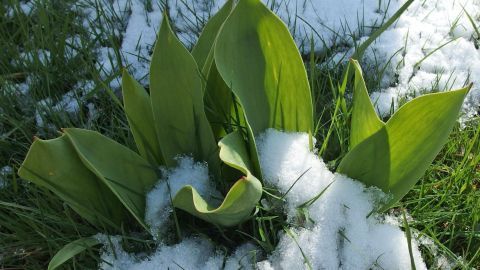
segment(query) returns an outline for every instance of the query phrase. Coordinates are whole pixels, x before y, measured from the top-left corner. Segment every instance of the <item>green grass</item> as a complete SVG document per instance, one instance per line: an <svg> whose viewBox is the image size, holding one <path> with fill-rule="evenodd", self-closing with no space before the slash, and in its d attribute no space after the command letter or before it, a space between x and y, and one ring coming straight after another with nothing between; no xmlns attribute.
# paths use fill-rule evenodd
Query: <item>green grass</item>
<svg viewBox="0 0 480 270"><path fill-rule="evenodd" d="M8 8L15 7L15 17L0 16L0 120L0 168L9 165L17 171L34 137L49 138L56 137L61 127L81 127L96 130L134 149L134 144L122 108L113 100L117 93L109 87L109 81L120 74L119 67L110 74L104 75L96 63L97 53L94 49L98 45L112 47L117 55L121 37L114 34L112 29L118 22L113 19L107 19L100 24L95 21L89 22L98 26L99 32L94 34L88 33L82 25L83 16L75 9L69 9L75 1L35 0L37 8L32 14L23 14L17 1L10 0L0 3L0 15ZM427 236L433 240L439 252L457 263L457 269L480 268L480 138L480 121L475 119L466 124L465 128L456 127L447 144L421 180L393 211L400 215L403 206L414 219L408 223L412 233ZM13 269L45 269L49 259L64 245L81 237L90 236L103 231L84 222L58 198L48 191L25 182L14 174L7 177L7 187L0 190L0 268ZM341 84L344 66L331 64L331 52L320 55L305 55L306 63L309 73L316 110L318 148L332 171L348 150L349 122L349 100L343 100ZM197 233L212 235L217 235L213 240L228 249L236 242L254 239L267 252L272 251L278 240L275 231L282 230L285 225L281 209L264 207L255 219L234 230L220 230L179 211L179 219L185 221L183 230L193 230L186 224L195 224ZM50 106L41 106L38 102L49 97L56 103L79 82L85 80L93 82L94 87L86 94L81 88L75 90L80 110L78 114L69 114L55 110ZM93 269L98 262L98 255L94 249L79 256L67 265L68 269ZM380 63L369 72L365 72L367 84L370 90L378 87L385 63ZM41 111L47 127L36 128L36 111ZM50 50L50 58L44 64L38 56L39 49ZM425 248L426 262L431 265L433 258ZM93 118L88 117L93 105L98 115ZM27 95L18 86L22 83L30 89ZM75 35L79 40L78 44L67 42ZM72 57L66 57L72 48L78 52ZM149 247L152 243L140 241L142 248ZM100 15L107 12L94 5ZM31 60L21 57L31 52ZM349 84L346 89L347 96L352 92ZM130 241L130 246L137 247L135 241ZM271 196L273 206L276 200Z"/></svg>

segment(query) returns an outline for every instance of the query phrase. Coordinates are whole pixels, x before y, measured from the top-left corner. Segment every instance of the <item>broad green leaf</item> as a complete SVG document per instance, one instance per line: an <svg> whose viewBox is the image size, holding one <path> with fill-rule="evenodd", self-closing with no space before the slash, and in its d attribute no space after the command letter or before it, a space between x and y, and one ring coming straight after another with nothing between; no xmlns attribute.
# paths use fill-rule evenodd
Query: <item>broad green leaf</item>
<svg viewBox="0 0 480 270"><path fill-rule="evenodd" d="M106 225L116 228L120 224L127 214L121 203L105 184L92 173L82 162L73 146L65 134L58 138L50 140L44 140L36 139L31 146L26 158L19 171L19 175L23 178L48 189L53 192L68 204L81 216L86 219L91 223L101 226Z"/></svg>
<svg viewBox="0 0 480 270"><path fill-rule="evenodd" d="M145 195L157 180L157 176L155 168L133 151L126 147L96 132L82 129L69 128L64 130L78 154L83 164L105 183L142 226L147 227L144 223L145 199Z"/></svg>
<svg viewBox="0 0 480 270"><path fill-rule="evenodd" d="M151 104L149 95L143 87L124 69L122 79L122 88L124 103L124 109L133 135L139 152L142 157L153 165L161 165L164 163L155 129Z"/></svg>
<svg viewBox="0 0 480 270"><path fill-rule="evenodd" d="M208 56L213 46L218 33L225 20L231 12L234 5L234 0L228 0L216 14L209 19L198 39L197 43L192 51L192 56L194 57L199 68L203 70L203 66L204 67L207 61Z"/></svg>
<svg viewBox="0 0 480 270"><path fill-rule="evenodd" d="M374 134L366 139L355 147L352 148L342 160L337 170L340 173L348 175L350 178L358 180L369 186L375 186L381 189L385 192L390 192L389 182L390 176L390 151L389 140L386 128L382 128Z"/></svg>
<svg viewBox="0 0 480 270"><path fill-rule="evenodd" d="M48 270L53 270L58 268L64 263L80 253L96 245L101 244L98 240L93 237L84 238L78 239L66 245L56 253L49 263Z"/></svg>
<svg viewBox="0 0 480 270"><path fill-rule="evenodd" d="M217 38L214 55L216 65L220 74L226 83L238 97L254 135L258 135L269 128L287 131L313 132L313 115L312 102L309 84L305 68L299 52L285 24L273 13L258 0L240 0L225 22Z"/></svg>
<svg viewBox="0 0 480 270"><path fill-rule="evenodd" d="M210 126L204 111L202 87L199 71L193 57L175 36L168 22L168 17L164 17L153 54L150 70L150 94L156 129L166 166L175 166L175 157L180 154L191 154L196 160L207 161L210 169L214 171L218 170L218 149Z"/></svg>
<svg viewBox="0 0 480 270"><path fill-rule="evenodd" d="M246 175L236 182L228 192L222 204L217 207L210 206L198 193L192 186L185 186L176 194L173 200L173 205L191 214L211 223L227 227L236 225L244 221L250 217L253 210L261 197L262 191L262 187L260 181L252 175L250 171L252 167L245 144L244 140L239 131L237 131L229 134L219 142L220 150L220 158L228 165L240 171Z"/></svg>
<svg viewBox="0 0 480 270"><path fill-rule="evenodd" d="M218 33L225 20L231 12L234 5L234 0L229 0L224 5L207 23L196 45L192 51L192 54L201 70L205 79L204 94L205 113L210 123L215 139L219 139L227 134L225 127L231 124L230 117L232 109L233 94L218 72L213 58L215 41Z"/></svg>
<svg viewBox="0 0 480 270"><path fill-rule="evenodd" d="M423 175L430 164L446 142L449 134L454 126L464 99L470 87L458 90L425 95L412 100L404 105L391 117L387 123L374 134L356 145L344 158L338 168L338 172L345 174L352 178L359 180L370 186L371 185L381 188L384 192L392 194L392 199L383 206L382 210L386 210L403 197Z"/></svg>
<svg viewBox="0 0 480 270"><path fill-rule="evenodd" d="M446 142L451 131L455 124L465 97L471 87L453 91L430 94L419 97L406 104L397 111L389 120L386 125L388 133L391 157L390 166L390 178L389 185L394 195L394 199L399 200L411 189L420 177L422 177L428 167Z"/></svg>
<svg viewBox="0 0 480 270"><path fill-rule="evenodd" d="M206 115L211 125L214 135L217 140L226 135L227 131L226 128L239 124L233 122L232 117L235 117L233 105L234 97L232 92L226 84L218 72L215 63L213 62L209 71L207 82L206 82L204 99Z"/></svg>
<svg viewBox="0 0 480 270"><path fill-rule="evenodd" d="M368 94L368 92L363 77L361 68L358 61L352 59L350 62L355 71L354 92L353 108L352 113L350 141L350 149L351 149L364 140L369 137L382 128L385 124L378 116Z"/></svg>

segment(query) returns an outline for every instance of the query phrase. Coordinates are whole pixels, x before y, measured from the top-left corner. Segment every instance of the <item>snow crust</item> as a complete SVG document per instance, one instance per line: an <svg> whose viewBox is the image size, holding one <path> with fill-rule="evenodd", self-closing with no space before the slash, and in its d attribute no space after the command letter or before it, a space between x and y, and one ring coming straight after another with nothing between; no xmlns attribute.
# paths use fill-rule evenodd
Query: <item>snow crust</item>
<svg viewBox="0 0 480 270"><path fill-rule="evenodd" d="M371 214L378 202L385 199L386 195L376 188L367 188L359 182L329 171L321 159L309 149L309 135L301 133L285 133L271 129L257 139L258 147L265 185L276 188L285 198L285 211L289 224L288 233L280 232L280 242L272 254L265 256L252 244L243 245L229 255L207 240L199 237L191 236L174 245L163 244L160 240L157 250L152 255L138 254L129 254L122 249L119 238L114 237L113 246L109 246L109 242L104 240L101 269L221 269L225 260L226 269L238 269L239 258L246 258L241 262L245 269L304 269L308 263L313 269L409 269L411 264L406 235L398 226L395 216ZM208 171L205 164L195 163L191 158L183 157L178 159L178 167L166 173L164 179L149 193L147 201L147 223L157 228L165 225L171 211L166 183L170 184L171 194L185 184L193 184L199 191L209 194L217 192L208 181ZM411 240L416 269L426 269L415 239ZM319 198L303 209L298 207L320 194Z"/></svg>

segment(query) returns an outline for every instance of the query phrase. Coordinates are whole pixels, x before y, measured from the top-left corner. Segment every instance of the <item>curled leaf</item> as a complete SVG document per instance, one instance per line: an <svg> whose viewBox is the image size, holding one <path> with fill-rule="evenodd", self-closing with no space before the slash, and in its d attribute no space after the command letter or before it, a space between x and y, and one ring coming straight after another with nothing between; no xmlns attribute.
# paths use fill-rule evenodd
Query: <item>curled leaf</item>
<svg viewBox="0 0 480 270"><path fill-rule="evenodd" d="M214 224L221 226L234 226L244 221L250 217L254 208L260 199L262 192L262 186L259 180L250 173L251 166L244 140L240 133L237 131L227 135L219 144L220 148L220 158L228 165L246 174L232 186L221 205L217 207L212 206L208 204L192 186L186 186L179 191L175 196L173 200L173 205L197 217Z"/></svg>

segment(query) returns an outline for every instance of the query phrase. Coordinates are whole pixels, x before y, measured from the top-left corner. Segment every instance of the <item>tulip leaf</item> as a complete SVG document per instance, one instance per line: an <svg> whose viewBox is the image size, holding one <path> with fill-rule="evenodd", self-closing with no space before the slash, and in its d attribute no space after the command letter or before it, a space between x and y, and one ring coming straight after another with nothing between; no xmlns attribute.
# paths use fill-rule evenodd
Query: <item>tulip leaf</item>
<svg viewBox="0 0 480 270"><path fill-rule="evenodd" d="M312 133L313 129L313 113L311 93L307 76L303 61L286 25L259 0L240 0L224 24L217 38L214 55L216 65L221 76L238 98L253 132L255 136L270 128L287 131Z"/></svg>
<svg viewBox="0 0 480 270"><path fill-rule="evenodd" d="M203 68L207 62L208 56L214 44L218 33L225 20L231 12L234 5L234 0L228 0L216 14L209 19L200 35L196 45L195 46L192 51L192 55L195 59L197 64L200 69L204 69Z"/></svg>
<svg viewBox="0 0 480 270"><path fill-rule="evenodd" d="M389 140L391 158L390 165L390 175L389 185L396 200L398 200L404 196L423 175L430 164L434 159L447 141L449 135L455 124L465 97L471 87L467 87L459 90L430 94L419 97L406 104L397 111L389 120L386 124Z"/></svg>
<svg viewBox="0 0 480 270"><path fill-rule="evenodd" d="M64 130L78 154L84 165L106 184L141 225L147 228L144 223L145 201L146 192L151 189L158 177L155 168L133 151L126 147L96 132L82 129L69 128Z"/></svg>
<svg viewBox="0 0 480 270"><path fill-rule="evenodd" d="M142 157L153 165L161 165L164 163L155 129L153 117L153 113L149 96L145 89L124 69L122 79L122 88L124 103L124 109L139 152Z"/></svg>
<svg viewBox="0 0 480 270"><path fill-rule="evenodd" d="M84 238L78 239L66 245L56 253L49 263L48 270L54 270L61 266L64 263L80 253L94 246L101 244L98 240L93 237Z"/></svg>
<svg viewBox="0 0 480 270"><path fill-rule="evenodd" d="M442 148L455 124L464 99L471 86L458 90L424 95L414 99L403 106L384 124L373 115L374 111L366 89L357 78L361 77L360 67L354 62L356 70L356 80L354 96L354 106L352 120L352 134L356 137L351 140L352 148L343 159L338 168L338 172L345 174L364 183L368 186L376 186L393 196L380 210L386 210L402 198L415 184L423 175L428 167Z"/></svg>
<svg viewBox="0 0 480 270"><path fill-rule="evenodd" d="M225 20L233 9L234 4L234 0L229 0L224 5L207 23L196 45L192 50L192 54L201 70L205 79L204 94L205 113L209 121L216 139L219 139L227 134L225 127L231 124L230 117L232 110L233 102L233 95L230 89L225 83L223 79L219 74L213 58L214 52L214 46L216 39L218 33Z"/></svg>
<svg viewBox="0 0 480 270"><path fill-rule="evenodd" d="M53 192L68 204L81 216L91 223L99 226L106 225L116 228L120 224L127 213L118 199L111 190L86 167L85 167L68 137L65 134L58 138L50 140L44 140L36 139L31 146L26 158L19 171L19 175L23 178L48 189Z"/></svg>
<svg viewBox="0 0 480 270"><path fill-rule="evenodd" d="M204 110L201 78L195 60L189 52L176 37L169 24L167 16L164 16L154 50L150 70L150 94L156 129L166 166L176 166L175 157L182 154L191 154L196 160L209 162L209 169L218 170L218 148Z"/></svg>
<svg viewBox="0 0 480 270"><path fill-rule="evenodd" d="M368 186L375 186L381 189L385 192L390 192L389 186L390 172L390 151L389 140L386 128L381 128L381 129L350 150L342 160L337 170L340 173L346 174L348 176L353 179L359 180Z"/></svg>
<svg viewBox="0 0 480 270"><path fill-rule="evenodd" d="M262 186L259 180L252 175L250 171L252 167L248 155L244 140L239 131L237 131L229 134L219 142L220 150L220 158L228 165L240 171L246 175L236 182L230 189L221 205L215 208L209 205L192 186L185 186L176 194L173 200L173 205L197 217L214 224L228 227L236 225L244 221L250 217L254 208L260 199L262 192Z"/></svg>
<svg viewBox="0 0 480 270"><path fill-rule="evenodd" d="M352 60L349 62L353 65L355 73L354 90L354 96L351 125L350 144L350 149L351 149L364 140L382 128L385 124L378 116L368 94L365 82L362 75L362 71L358 61Z"/></svg>

